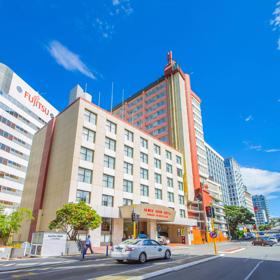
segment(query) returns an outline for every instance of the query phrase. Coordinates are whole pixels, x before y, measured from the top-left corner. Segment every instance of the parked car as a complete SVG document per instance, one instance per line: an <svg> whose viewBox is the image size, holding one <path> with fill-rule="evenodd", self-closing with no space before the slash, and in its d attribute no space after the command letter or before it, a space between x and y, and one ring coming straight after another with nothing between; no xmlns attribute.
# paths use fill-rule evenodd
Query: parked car
<svg viewBox="0 0 280 280"><path fill-rule="evenodd" d="M271 246L276 245L274 244L278 243L272 240L271 241L269 237L262 237L255 239L252 243L255 247L256 245L263 246L267 246L265 245Z"/></svg>
<svg viewBox="0 0 280 280"><path fill-rule="evenodd" d="M278 240L276 241L280 242L280 234L275 234L275 236L274 237Z"/></svg>
<svg viewBox="0 0 280 280"><path fill-rule="evenodd" d="M167 237L162 235L158 235L158 242L162 245L166 245L170 244L170 239Z"/></svg>
<svg viewBox="0 0 280 280"><path fill-rule="evenodd" d="M171 257L171 249L168 247L160 244L156 241L151 239L128 239L118 245L114 246L111 251L111 257L119 262L127 261L131 260L138 261L141 263L145 263L147 260L163 258L168 259Z"/></svg>
<svg viewBox="0 0 280 280"><path fill-rule="evenodd" d="M278 243L278 242L277 238L271 236L270 238L269 236L269 240L273 241L274 242L276 243L274 244Z"/></svg>

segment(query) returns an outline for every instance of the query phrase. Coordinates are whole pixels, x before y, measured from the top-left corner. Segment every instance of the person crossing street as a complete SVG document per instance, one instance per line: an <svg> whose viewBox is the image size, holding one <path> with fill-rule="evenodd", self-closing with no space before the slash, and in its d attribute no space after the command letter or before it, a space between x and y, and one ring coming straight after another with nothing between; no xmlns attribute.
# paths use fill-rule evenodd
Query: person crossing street
<svg viewBox="0 0 280 280"><path fill-rule="evenodd" d="M85 243L85 245L82 252L82 258L84 259L86 254L87 254L88 249L90 249L92 255L94 253L92 249L90 237L90 236L89 234L86 238Z"/></svg>

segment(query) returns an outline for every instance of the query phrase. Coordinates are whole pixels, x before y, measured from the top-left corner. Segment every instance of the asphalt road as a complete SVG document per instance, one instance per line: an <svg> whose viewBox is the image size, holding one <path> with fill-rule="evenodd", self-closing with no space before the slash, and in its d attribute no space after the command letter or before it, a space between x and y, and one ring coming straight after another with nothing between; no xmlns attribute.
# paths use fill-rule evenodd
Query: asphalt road
<svg viewBox="0 0 280 280"><path fill-rule="evenodd" d="M128 263L120 264L110 258L92 259L70 263L66 263L46 265L38 267L35 266L31 268L15 270L16 271L4 272L0 273L0 280L20 279L29 280L38 279L42 280L53 279L65 279L69 280L92 279L113 279L110 277L117 277L121 274L123 279L139 274L144 274L148 272L160 270L167 267L180 265L187 262L191 262L191 261L205 258L206 256L177 255L170 260L157 260L149 261L144 264L132 263Z"/></svg>
<svg viewBox="0 0 280 280"><path fill-rule="evenodd" d="M161 276L155 277L152 279L163 280L168 280L172 279L181 280L185 279L192 280L269 280L280 280L280 246L268 247L253 247L247 245L244 250L231 254L226 254L219 258L194 266L176 272L172 272Z"/></svg>
<svg viewBox="0 0 280 280"><path fill-rule="evenodd" d="M7 280L15 279L26 280L36 280L34 279L47 280L57 279L66 280L90 280L94 279L101 280L123 280L156 272L168 269L177 269L176 272L172 272L152 278L161 280L176 278L176 280L184 279L191 280L250 280L280 280L280 246L270 247L255 247L248 243L232 244L219 245L219 251L222 255L214 259L204 262L198 264L193 262L199 262L203 261L207 258L213 258L213 255L209 255L212 250L212 246L193 246L178 251L171 260L156 260L147 262L144 265L136 263L128 263L120 264L109 258L99 257L88 257L85 261L81 261L76 258L62 258L34 260L25 261L33 266L22 269L20 266L25 262L19 261L17 270L12 271L0 272L0 280ZM14 270L15 266L13 262L6 262L6 265L11 265L10 268ZM192 265L190 267L178 270L178 266ZM194 253L198 250L203 253L199 255ZM0 267L4 268L4 262L0 262Z"/></svg>

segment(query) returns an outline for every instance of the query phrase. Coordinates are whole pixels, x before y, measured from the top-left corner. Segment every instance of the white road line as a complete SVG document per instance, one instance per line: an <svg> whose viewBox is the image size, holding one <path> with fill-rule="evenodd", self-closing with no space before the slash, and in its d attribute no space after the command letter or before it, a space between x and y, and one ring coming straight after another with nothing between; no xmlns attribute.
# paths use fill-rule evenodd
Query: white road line
<svg viewBox="0 0 280 280"><path fill-rule="evenodd" d="M259 261L249 274L246 276L247 277L243 279L245 280L249 280L252 275L260 265L260 264L264 262L265 261Z"/></svg>
<svg viewBox="0 0 280 280"><path fill-rule="evenodd" d="M221 251L218 253L232 254L245 250L245 248L239 248L241 249L237 249L233 251Z"/></svg>

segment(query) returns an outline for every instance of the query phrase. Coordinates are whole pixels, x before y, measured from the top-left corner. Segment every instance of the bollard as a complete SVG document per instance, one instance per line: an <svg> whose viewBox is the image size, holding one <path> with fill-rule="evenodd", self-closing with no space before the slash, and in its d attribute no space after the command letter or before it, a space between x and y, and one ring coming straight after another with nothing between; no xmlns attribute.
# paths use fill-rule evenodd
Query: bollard
<svg viewBox="0 0 280 280"><path fill-rule="evenodd" d="M108 257L109 253L109 247L107 243L106 248L106 257Z"/></svg>

